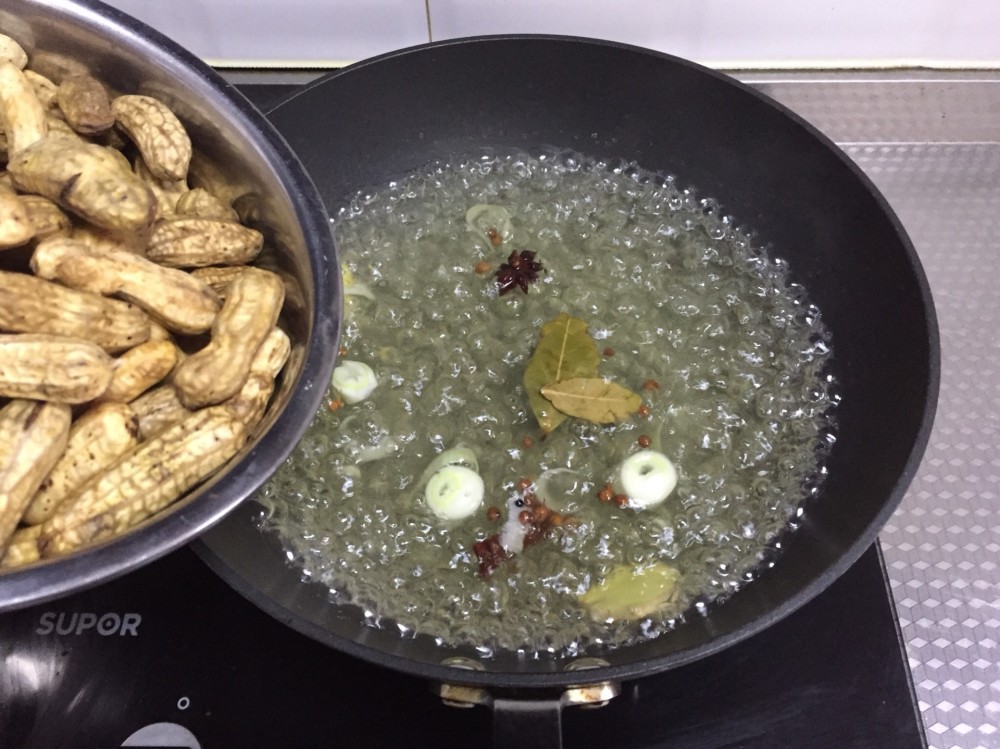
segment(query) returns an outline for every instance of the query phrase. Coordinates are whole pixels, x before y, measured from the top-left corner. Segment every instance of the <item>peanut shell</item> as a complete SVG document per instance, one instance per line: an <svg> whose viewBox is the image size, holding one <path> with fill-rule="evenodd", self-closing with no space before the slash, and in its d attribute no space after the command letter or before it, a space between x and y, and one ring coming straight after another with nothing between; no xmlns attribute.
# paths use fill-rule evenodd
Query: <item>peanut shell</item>
<svg viewBox="0 0 1000 749"><path fill-rule="evenodd" d="M110 356L95 344L79 339L41 334L0 334L0 397L23 398L73 404L83 403L92 400L105 392L112 380L112 361Z"/></svg>
<svg viewBox="0 0 1000 749"><path fill-rule="evenodd" d="M16 195L0 191L0 250L8 249L26 244L35 235L35 230L29 216L27 208Z"/></svg>
<svg viewBox="0 0 1000 749"><path fill-rule="evenodd" d="M112 106L118 125L135 143L151 173L161 180L181 180L186 177L192 154L192 144L181 122L166 104L152 97L139 95L123 95L114 99Z"/></svg>
<svg viewBox="0 0 1000 749"><path fill-rule="evenodd" d="M107 91L99 81L90 75L74 75L64 79L57 89L57 103L67 122L76 132L86 135L98 134L112 127L115 121L115 117Z"/></svg>
<svg viewBox="0 0 1000 749"><path fill-rule="evenodd" d="M34 525L42 523L54 514L63 500L137 444L139 435L137 419L129 406L119 402L106 402L94 406L83 413L72 423L65 450L27 506L22 519L23 524Z"/></svg>
<svg viewBox="0 0 1000 749"><path fill-rule="evenodd" d="M85 245L70 238L57 237L41 242L35 250L31 263L35 273L44 279L55 280L71 288L110 296L115 295L133 302L170 330L188 334L202 333L211 327L221 306L220 298L210 287L184 271L164 267L125 250L90 251Z"/></svg>
<svg viewBox="0 0 1000 749"><path fill-rule="evenodd" d="M70 427L71 413L69 406L15 398L0 410L0 552L4 551L28 503L65 448Z"/></svg>
<svg viewBox="0 0 1000 749"><path fill-rule="evenodd" d="M126 302L106 298L99 295L75 290L23 273L0 271L0 331L51 334L83 339L95 343L106 351L121 351L149 339L150 319L142 310Z"/></svg>
<svg viewBox="0 0 1000 749"><path fill-rule="evenodd" d="M7 166L17 189L42 195L97 226L117 232L144 233L154 221L155 200L148 186L128 171L124 171L115 157L105 147L61 137L42 138L29 147L14 153Z"/></svg>
<svg viewBox="0 0 1000 749"><path fill-rule="evenodd" d="M235 395L247 380L254 355L275 326L284 298L284 284L277 275L255 268L249 268L229 285L226 300L212 328L212 339L206 347L188 357L179 364L173 376L173 382L182 403L190 409L220 402Z"/></svg>
<svg viewBox="0 0 1000 749"><path fill-rule="evenodd" d="M193 218L178 218L159 222L154 228L147 249L147 256L152 260L169 267L184 268L194 268L215 265L237 265L249 263L260 253L263 245L263 237L261 233L237 223L225 220Z"/></svg>
<svg viewBox="0 0 1000 749"><path fill-rule="evenodd" d="M45 137L48 131L45 109L39 100L24 73L11 61L0 62L0 118L6 138L6 149L9 159Z"/></svg>

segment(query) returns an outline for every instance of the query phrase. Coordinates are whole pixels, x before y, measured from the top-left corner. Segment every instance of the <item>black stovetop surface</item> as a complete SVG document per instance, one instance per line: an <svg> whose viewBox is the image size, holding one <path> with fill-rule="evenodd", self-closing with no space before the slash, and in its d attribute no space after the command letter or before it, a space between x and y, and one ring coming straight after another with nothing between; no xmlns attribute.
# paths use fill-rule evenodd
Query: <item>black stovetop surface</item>
<svg viewBox="0 0 1000 749"><path fill-rule="evenodd" d="M133 746L238 747L468 747L490 743L491 717L487 708L461 710L445 706L422 679L392 672L331 650L263 613L220 580L187 547L139 571L59 601L0 616L0 749L43 749ZM601 710L567 709L563 719L565 747L660 749L907 749L926 746L881 556L875 545L822 595L765 631L718 654L668 672L624 684L622 694ZM288 86L240 87L262 109L289 92Z"/></svg>
<svg viewBox="0 0 1000 749"><path fill-rule="evenodd" d="M392 672L331 650L271 618L226 585L187 547L141 570L90 591L0 617L0 747L14 749L117 747L142 727L164 721L182 726L206 749L229 747L374 747L433 746L439 749L490 744L491 716L486 708L461 710L445 706L421 679ZM625 683L622 694L601 710L567 709L563 718L565 747L700 749L791 747L797 749L907 749L925 746L879 552L872 546L850 570L814 601L761 633L718 654L665 673ZM155 746L196 746L166 739L168 728Z"/></svg>

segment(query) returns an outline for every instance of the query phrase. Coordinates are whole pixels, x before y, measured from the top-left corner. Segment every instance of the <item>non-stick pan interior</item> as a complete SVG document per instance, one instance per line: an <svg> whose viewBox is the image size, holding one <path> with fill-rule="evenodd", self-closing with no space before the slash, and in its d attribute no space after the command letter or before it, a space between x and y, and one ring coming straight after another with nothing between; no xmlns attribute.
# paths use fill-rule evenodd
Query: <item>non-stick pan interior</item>
<svg viewBox="0 0 1000 749"><path fill-rule="evenodd" d="M822 494L807 505L803 527L783 540L783 551L775 567L703 618L696 616L671 634L641 645L599 654L611 664L601 676L625 678L691 661L753 634L818 594L867 548L904 494L926 444L936 401L939 369L936 321L926 281L912 246L886 203L849 159L817 131L766 98L724 76L675 58L621 45L568 38L494 37L424 46L360 63L307 87L268 114L303 161L333 214L347 196L433 161L488 148L532 150L552 145L603 158L633 160L644 168L674 175L679 185L714 198L773 255L788 260L794 280L805 285L832 333L835 370L843 400L837 414L838 432ZM254 528L255 505L248 503L204 539L203 554L212 566L253 600L294 627L333 646L386 665L435 678L455 677L440 661L452 655L475 653L441 648L429 638L401 639L396 631L366 627L357 608L330 606L323 586L301 583L274 537L264 537ZM465 674L464 681L515 686L557 685L574 681L559 662L504 654L484 662L486 672Z"/></svg>

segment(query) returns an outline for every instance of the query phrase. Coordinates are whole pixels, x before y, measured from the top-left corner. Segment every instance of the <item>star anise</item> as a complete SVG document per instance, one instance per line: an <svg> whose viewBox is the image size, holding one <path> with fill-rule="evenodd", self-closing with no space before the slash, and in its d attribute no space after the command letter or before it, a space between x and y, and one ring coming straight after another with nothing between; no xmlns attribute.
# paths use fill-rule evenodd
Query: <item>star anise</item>
<svg viewBox="0 0 1000 749"><path fill-rule="evenodd" d="M538 275L543 269L542 264L534 259L536 253L527 250L519 252L515 249L509 256L506 262L501 265L495 274L496 282L501 296L510 291L517 286L521 288L524 293L528 293L528 285L538 279Z"/></svg>

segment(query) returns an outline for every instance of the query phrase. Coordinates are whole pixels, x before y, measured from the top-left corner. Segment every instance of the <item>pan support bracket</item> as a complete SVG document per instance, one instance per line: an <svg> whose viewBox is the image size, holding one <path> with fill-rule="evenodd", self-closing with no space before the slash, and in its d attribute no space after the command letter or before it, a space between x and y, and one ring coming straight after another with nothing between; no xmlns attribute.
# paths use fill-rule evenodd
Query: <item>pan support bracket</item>
<svg viewBox="0 0 1000 749"><path fill-rule="evenodd" d="M604 706L621 693L621 684L614 681L587 682L581 678L581 683L568 686L560 693L523 692L495 693L488 688L452 683L438 683L433 688L445 705L455 708L489 707L493 714L493 748L498 749L513 747L524 749L562 747L562 711L564 707L575 706L585 709L596 709ZM586 658L573 662L567 670L582 671L609 665L600 659ZM482 664L470 660L462 663L452 662L448 664L460 668L482 671Z"/></svg>

